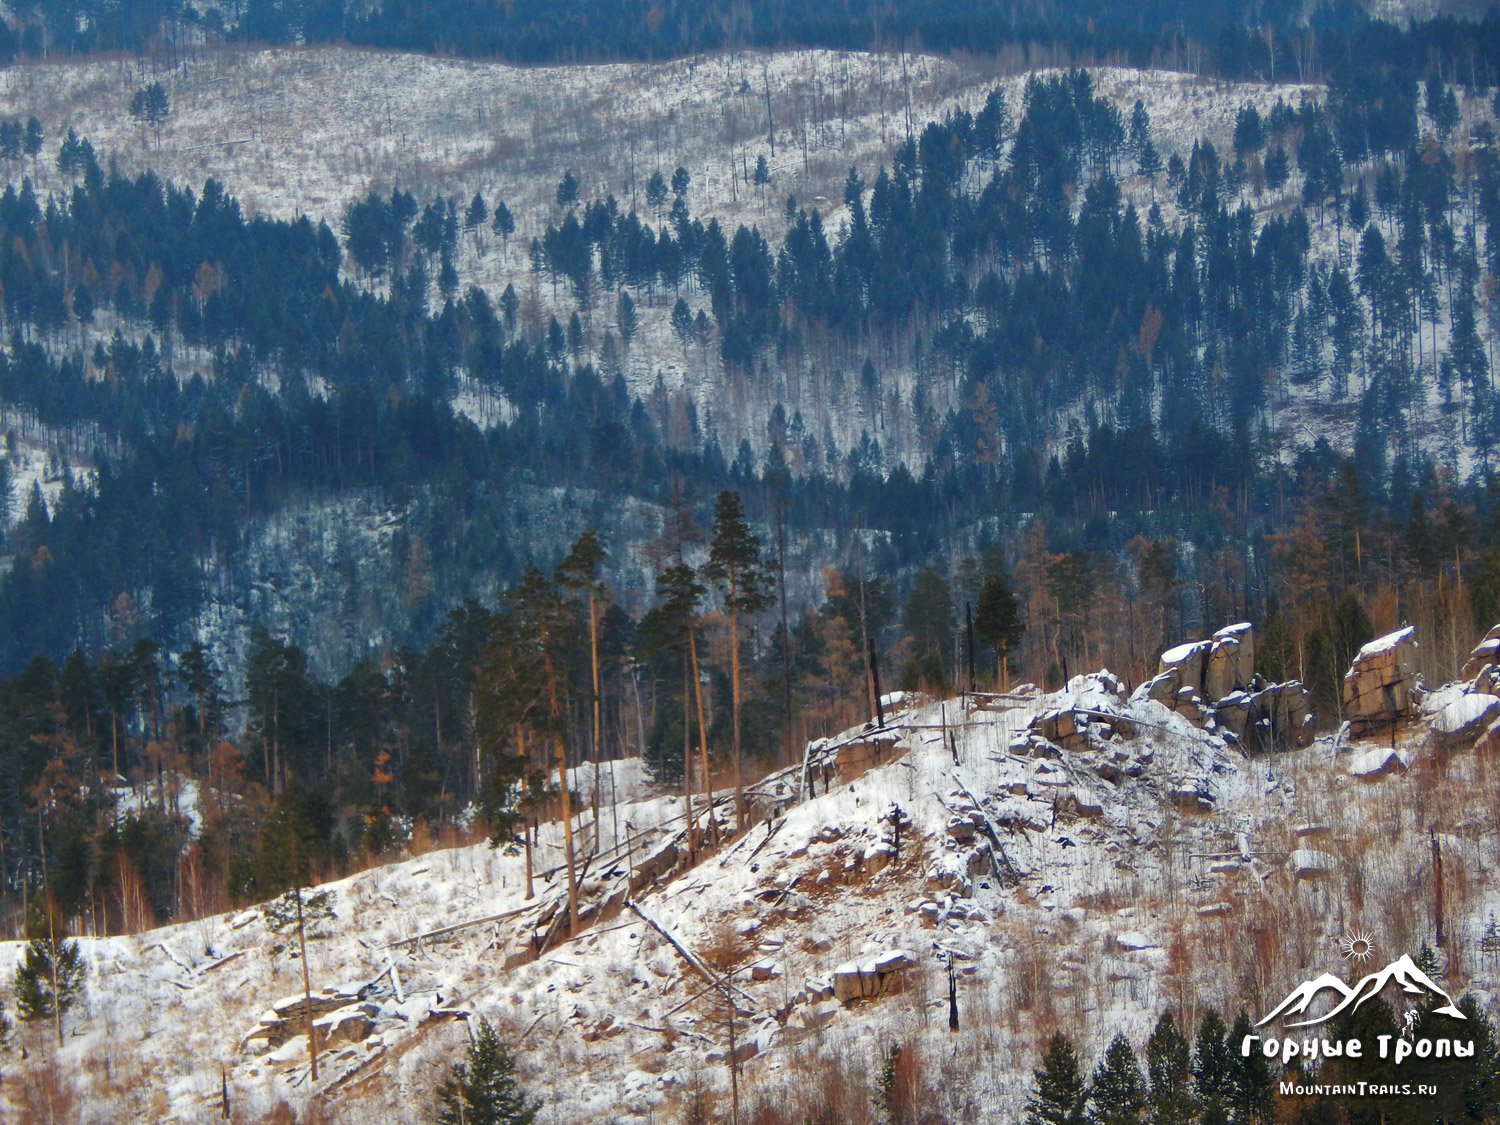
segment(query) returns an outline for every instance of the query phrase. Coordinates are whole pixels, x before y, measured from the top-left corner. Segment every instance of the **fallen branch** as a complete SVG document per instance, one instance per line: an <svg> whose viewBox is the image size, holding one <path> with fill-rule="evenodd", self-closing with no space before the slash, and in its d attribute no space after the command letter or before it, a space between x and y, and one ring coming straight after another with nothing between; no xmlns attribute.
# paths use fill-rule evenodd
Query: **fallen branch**
<svg viewBox="0 0 1500 1125"><path fill-rule="evenodd" d="M754 1001L741 989L716 975L711 969L663 926L640 909L633 900L627 900L626 905L656 931L712 986L736 992L753 1006Z"/></svg>

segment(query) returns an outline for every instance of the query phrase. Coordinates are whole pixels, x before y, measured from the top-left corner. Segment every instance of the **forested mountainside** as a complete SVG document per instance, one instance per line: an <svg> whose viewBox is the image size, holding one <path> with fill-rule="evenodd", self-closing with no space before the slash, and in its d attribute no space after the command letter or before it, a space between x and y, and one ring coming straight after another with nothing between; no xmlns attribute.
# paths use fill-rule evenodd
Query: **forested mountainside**
<svg viewBox="0 0 1500 1125"><path fill-rule="evenodd" d="M181 135L172 115L242 55L78 62L80 82L107 79L135 152L95 145L61 64L27 58L8 69L0 221L7 568L0 582L5 893L18 906L49 859L75 911L136 871L153 917L178 910L185 823L164 797L120 824L82 814L114 805L128 781L173 772L237 793L222 834L196 843L225 902L281 886L278 823L320 864L383 848L410 823L510 815L520 775L484 768L520 727L516 685L496 680L520 643L545 656L566 756L638 753L669 779L695 743L714 769L769 760L853 719L871 654L888 687L1022 676L1053 686L1098 663L1140 681L1165 639L1247 617L1265 629L1264 673L1307 682L1323 723L1337 724L1341 668L1372 633L1411 619L1444 677L1500 614L1494 365L1500 181L1486 24L1392 26L1356 21L1324 38L1300 85L1213 83L1083 67L960 81L914 101L912 72L959 65L917 56L736 55L662 70L676 97L657 114L653 159L602 173L567 164L507 180L459 151L441 188L366 179L322 213L300 216L281 199L241 200L233 180L259 139ZM740 113L727 174L703 154L723 137L671 131L695 86L725 119ZM798 67L832 77L838 64L904 91L864 109L846 79L813 97L793 90ZM200 145L222 148L226 179L189 183L155 172ZM604 66L567 74L604 84L622 72ZM344 52L293 54L311 72Z"/></svg>

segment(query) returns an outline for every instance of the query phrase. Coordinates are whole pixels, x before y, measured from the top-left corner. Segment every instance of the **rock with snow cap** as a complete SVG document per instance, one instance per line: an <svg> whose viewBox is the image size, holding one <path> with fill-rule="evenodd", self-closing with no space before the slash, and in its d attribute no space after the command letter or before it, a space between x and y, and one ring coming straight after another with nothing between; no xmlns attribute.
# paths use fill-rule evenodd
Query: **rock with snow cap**
<svg viewBox="0 0 1500 1125"><path fill-rule="evenodd" d="M1430 728L1441 746L1448 749L1456 749L1472 745L1500 715L1500 696L1483 693L1464 693L1446 703L1430 720Z"/></svg>
<svg viewBox="0 0 1500 1125"><path fill-rule="evenodd" d="M1460 673L1462 679L1473 680L1487 666L1500 666L1500 624L1495 624L1471 652Z"/></svg>
<svg viewBox="0 0 1500 1125"><path fill-rule="evenodd" d="M1414 663L1417 646L1414 627L1409 626L1371 641L1360 649L1343 679L1343 701L1345 714L1355 737L1407 720L1412 716L1417 679Z"/></svg>

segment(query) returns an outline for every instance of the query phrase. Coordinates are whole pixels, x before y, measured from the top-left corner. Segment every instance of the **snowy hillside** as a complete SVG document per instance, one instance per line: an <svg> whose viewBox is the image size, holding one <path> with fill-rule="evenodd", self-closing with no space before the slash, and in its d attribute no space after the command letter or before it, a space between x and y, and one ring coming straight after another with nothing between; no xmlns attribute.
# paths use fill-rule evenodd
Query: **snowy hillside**
<svg viewBox="0 0 1500 1125"><path fill-rule="evenodd" d="M1387 960L1432 939L1431 851L1440 846L1447 880L1445 989L1493 1003L1495 967L1477 952L1486 916L1500 906L1500 834L1492 815L1488 773L1500 738L1494 666L1479 652L1471 680L1424 696L1410 667L1409 633L1366 647L1350 675L1351 713L1376 721L1398 704L1402 723L1268 755L1247 756L1260 685L1235 658L1244 627L1168 656L1166 673L1129 693L1109 672L1080 677L1054 695L1025 688L1001 697L895 701L884 729L869 725L808 746L807 761L756 786L757 823L737 842L687 858L682 798L650 794L633 762L617 763L600 788L622 802L581 816L583 930L568 940L557 824L542 829L534 898L527 901L524 858L478 845L429 852L325 886L334 917L311 925L308 963L323 1049L317 1082L310 1081L296 945L258 908L127 937L80 938L91 970L85 1003L68 1017L62 1051L33 1029L23 1033L27 1059L6 1058L0 1105L30 1121L60 1097L80 1122L215 1119L226 1096L233 1120L272 1120L283 1101L303 1120L428 1121L436 1083L464 1047L463 1019L482 1015L502 1029L548 1122L676 1120L689 1102L727 1107L729 1050L741 1061L741 1104L798 1108L847 1084L849 1121L864 1119L875 1061L893 1041L913 1047L943 1120L1016 1120L1041 1038L1061 1025L1089 1059L1119 1030L1141 1040L1164 1006L1193 1021L1206 1006L1263 1013L1297 981L1337 966L1339 936L1368 929ZM956 969L959 1034L949 1032L948 965ZM1366 708L1355 690L1366 681L1398 686ZM15 943L0 948L6 967L21 954Z"/></svg>

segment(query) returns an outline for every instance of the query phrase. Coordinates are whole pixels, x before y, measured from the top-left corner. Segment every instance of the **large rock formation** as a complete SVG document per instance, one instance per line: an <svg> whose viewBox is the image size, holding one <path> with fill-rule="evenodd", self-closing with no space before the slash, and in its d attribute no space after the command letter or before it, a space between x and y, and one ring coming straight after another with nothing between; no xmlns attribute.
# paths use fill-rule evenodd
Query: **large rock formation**
<svg viewBox="0 0 1500 1125"><path fill-rule="evenodd" d="M1221 629L1207 639L1179 645L1160 654L1159 674L1136 691L1160 702L1198 725L1218 730L1240 742L1247 750L1300 749L1310 744L1314 733L1306 689L1297 681L1271 685L1255 673L1253 635L1249 623L1239 623Z"/></svg>
<svg viewBox="0 0 1500 1125"><path fill-rule="evenodd" d="M836 967L832 974L832 985L835 998L846 1005L858 999L876 997L888 988L893 975L916 965L915 955L903 950L894 950L885 954L866 958L857 962L847 962Z"/></svg>
<svg viewBox="0 0 1500 1125"><path fill-rule="evenodd" d="M1419 681L1413 662L1417 646L1414 627L1410 626L1371 641L1361 648L1343 679L1343 704L1351 735L1355 737L1382 730L1410 719L1413 715Z"/></svg>

